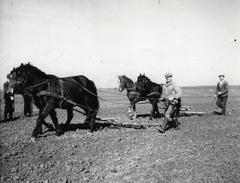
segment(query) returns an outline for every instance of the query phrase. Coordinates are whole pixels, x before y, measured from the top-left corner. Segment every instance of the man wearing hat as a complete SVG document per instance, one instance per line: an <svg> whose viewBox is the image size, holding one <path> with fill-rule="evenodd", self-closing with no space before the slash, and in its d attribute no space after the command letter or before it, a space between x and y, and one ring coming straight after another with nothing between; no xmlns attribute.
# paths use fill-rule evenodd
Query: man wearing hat
<svg viewBox="0 0 240 183"><path fill-rule="evenodd" d="M14 88L10 87L9 79L10 81L10 74L8 74L7 77L8 80L4 83L4 98L5 102L4 115L4 120L7 120L7 115L9 115L9 116L8 120L12 120L13 113L14 109L14 98L13 89Z"/></svg>
<svg viewBox="0 0 240 183"><path fill-rule="evenodd" d="M226 104L228 96L228 82L224 80L225 76L222 74L220 75L219 76L220 81L217 84L215 93L214 97L218 99L217 100L216 104L221 110L220 114L225 115L226 111Z"/></svg>
<svg viewBox="0 0 240 183"><path fill-rule="evenodd" d="M174 82L172 80L172 76L174 76L170 73L167 73L165 74L166 82L163 86L162 95L160 100L162 100L166 102L166 106L165 115L164 113L165 118L162 126L158 129L160 133L164 133L168 124L168 122L172 122L173 121L173 116L176 109L177 105L179 105L180 99L180 97L182 94L180 87ZM177 120L174 120L175 122L175 129L179 129L179 124Z"/></svg>

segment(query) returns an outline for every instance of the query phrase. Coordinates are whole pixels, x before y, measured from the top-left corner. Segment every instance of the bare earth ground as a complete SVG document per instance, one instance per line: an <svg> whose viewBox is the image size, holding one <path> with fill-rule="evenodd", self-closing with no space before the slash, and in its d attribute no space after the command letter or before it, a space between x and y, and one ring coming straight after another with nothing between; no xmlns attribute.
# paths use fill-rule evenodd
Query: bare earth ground
<svg viewBox="0 0 240 183"><path fill-rule="evenodd" d="M118 128L113 126L105 127L99 122L100 129L92 134L86 129L81 129L81 125L76 125L84 122L84 116L78 113L74 112L74 118L68 131L60 137L55 136L55 132L45 131L36 142L32 142L29 138L34 127L37 117L37 109L34 108L34 117L23 117L23 105L21 96L16 97L15 117L22 116L18 119L11 122L4 122L0 123L0 182L42 182L46 183L55 182L104 182L108 183L115 182L123 183L142 182L150 182L154 183L161 182L187 182L191 183L208 182L240 182L240 93L237 89L236 91L230 91L230 96L227 104L228 111L226 117L209 115L202 116L180 117L181 129L177 131L173 129L169 129L165 134L160 134L155 126L144 129L125 128L123 127ZM149 121L149 117L140 117L135 121L128 120L127 109L128 101L125 93L120 94L115 91L108 92L104 91L99 91L99 96L109 101L104 101L100 100L100 110L98 116L119 118L117 122L127 124L158 125L162 124L163 118ZM183 104L193 106L192 111L203 111L208 112L215 109L215 103L212 97L213 91L202 89L183 89L184 94L182 98ZM138 114L149 114L150 110L150 104L139 104L137 107ZM65 123L66 117L66 111L57 110L59 123ZM3 115L3 101L2 99L1 112L1 118ZM51 122L50 117L45 120Z"/></svg>

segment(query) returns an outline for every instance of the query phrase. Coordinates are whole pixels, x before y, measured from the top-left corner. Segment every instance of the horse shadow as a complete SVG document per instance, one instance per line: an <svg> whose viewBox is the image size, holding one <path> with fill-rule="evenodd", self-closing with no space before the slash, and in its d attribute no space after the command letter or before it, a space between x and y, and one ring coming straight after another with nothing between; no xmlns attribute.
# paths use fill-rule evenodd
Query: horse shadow
<svg viewBox="0 0 240 183"><path fill-rule="evenodd" d="M144 118L149 117L152 115L150 114L137 114L136 118ZM160 114L154 114L153 117L154 119L158 119L165 116L164 115L163 113L158 113Z"/></svg>
<svg viewBox="0 0 240 183"><path fill-rule="evenodd" d="M86 130L89 130L89 124L85 123L80 123L78 124L69 124L67 128L64 128L64 124L60 124L60 128L63 129L64 129L65 132L68 131ZM102 123L96 122L95 125L95 131L101 130L107 127L111 127L112 125L112 123L108 122L100 122Z"/></svg>
<svg viewBox="0 0 240 183"><path fill-rule="evenodd" d="M18 119L20 119L21 116L17 116L19 117L14 117L11 119L4 120L6 119L0 120L0 123L4 123L14 121Z"/></svg>

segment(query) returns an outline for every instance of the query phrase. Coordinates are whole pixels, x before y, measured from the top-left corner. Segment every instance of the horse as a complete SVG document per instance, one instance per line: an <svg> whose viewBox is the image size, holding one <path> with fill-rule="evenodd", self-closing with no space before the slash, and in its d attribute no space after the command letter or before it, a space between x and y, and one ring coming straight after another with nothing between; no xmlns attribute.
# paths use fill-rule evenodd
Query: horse
<svg viewBox="0 0 240 183"><path fill-rule="evenodd" d="M95 123L96 116L99 109L99 104L96 86L93 81L82 75L60 78L56 77L53 75L48 75L36 67L35 67L29 63L27 64L22 64L18 67L13 69L11 72L11 77L10 82L12 82L14 86L14 91L18 94L22 94L25 90L29 90L33 97L35 105L39 108L39 113L35 128L34 129L31 136L36 140L39 133L39 129L45 118L49 114L54 124L57 137L64 133L63 129L67 130L66 129L70 123L73 117L73 107L77 106L83 109L86 115L85 123L89 124L90 131L93 132L94 131ZM55 109L57 108L63 109L67 110L67 120L62 129L58 123L58 120Z"/></svg>
<svg viewBox="0 0 240 183"><path fill-rule="evenodd" d="M119 81L119 86L118 91L121 92L124 90L128 91L127 92L127 96L130 102L129 106L128 107L128 111L130 119L131 119L135 120L137 115L136 112L136 103L144 99L140 97L140 93L136 92L136 87L134 82L129 78L124 75L119 75L121 76L118 76L120 83ZM133 108L134 114L132 114L132 110Z"/></svg>
<svg viewBox="0 0 240 183"><path fill-rule="evenodd" d="M145 74L140 74L137 79L136 86L136 91L140 93L142 97L143 97L149 100L152 105L151 113L150 117L150 121L154 116L160 116L157 103L158 103L162 93L162 86L164 86L151 81Z"/></svg>

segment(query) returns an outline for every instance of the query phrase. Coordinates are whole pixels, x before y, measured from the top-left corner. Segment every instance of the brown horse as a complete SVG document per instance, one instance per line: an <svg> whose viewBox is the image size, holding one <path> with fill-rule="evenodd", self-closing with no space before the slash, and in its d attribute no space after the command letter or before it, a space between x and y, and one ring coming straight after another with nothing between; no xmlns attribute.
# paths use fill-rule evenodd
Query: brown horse
<svg viewBox="0 0 240 183"><path fill-rule="evenodd" d="M120 83L119 81L119 86L118 91L121 92L124 90L128 91L127 92L127 96L130 102L129 106L128 107L128 111L130 119L131 119L135 120L137 116L136 111L136 103L140 101L141 100L146 100L140 97L140 93L136 92L136 87L133 81L129 78L124 75L120 75L122 76L118 76ZM133 112L132 114L132 110L133 108Z"/></svg>

